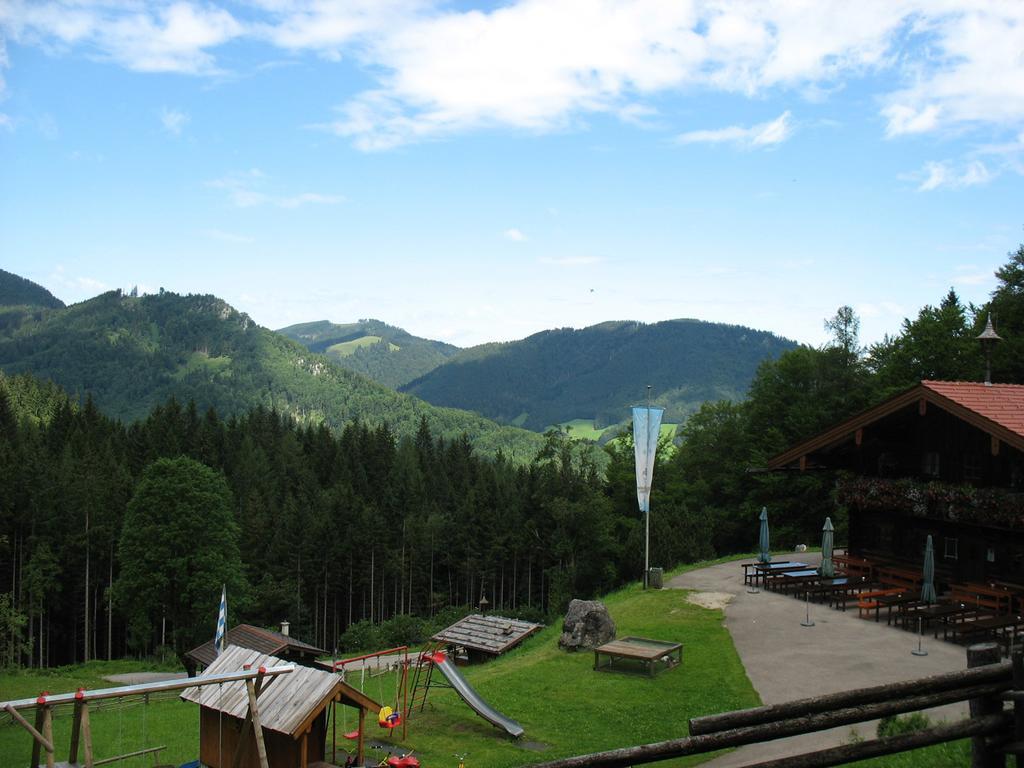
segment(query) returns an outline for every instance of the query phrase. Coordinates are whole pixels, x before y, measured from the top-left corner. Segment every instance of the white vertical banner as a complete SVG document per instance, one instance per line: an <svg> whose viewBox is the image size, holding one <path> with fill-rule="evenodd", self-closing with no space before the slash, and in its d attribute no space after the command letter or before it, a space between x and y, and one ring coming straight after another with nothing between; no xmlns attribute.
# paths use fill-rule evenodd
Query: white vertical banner
<svg viewBox="0 0 1024 768"><path fill-rule="evenodd" d="M657 446L664 408L648 406L635 406L633 410L633 433L634 437L637 493L639 508L642 513L650 514L650 497Z"/></svg>

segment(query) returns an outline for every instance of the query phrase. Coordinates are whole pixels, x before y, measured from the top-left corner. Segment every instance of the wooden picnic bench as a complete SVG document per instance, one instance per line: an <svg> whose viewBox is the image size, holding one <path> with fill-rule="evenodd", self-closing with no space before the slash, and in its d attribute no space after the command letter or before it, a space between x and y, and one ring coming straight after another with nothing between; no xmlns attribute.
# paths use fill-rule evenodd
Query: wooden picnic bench
<svg viewBox="0 0 1024 768"><path fill-rule="evenodd" d="M861 576L871 578L873 563L866 558L847 554L838 554L834 553L832 559L834 564L838 567L848 576Z"/></svg>
<svg viewBox="0 0 1024 768"><path fill-rule="evenodd" d="M787 563L759 564L754 567L754 583L760 580L764 587L768 587L770 579L780 578L783 573L793 571L805 570L809 568L808 563L792 562Z"/></svg>
<svg viewBox="0 0 1024 768"><path fill-rule="evenodd" d="M890 565L875 566L874 573L875 579L884 584L907 591L919 591L923 582L923 576L921 571Z"/></svg>
<svg viewBox="0 0 1024 768"><path fill-rule="evenodd" d="M954 602L958 602L973 606L979 609L987 609L998 614L1008 613L1012 612L1014 594L1007 588L995 585L965 582L951 585L951 598Z"/></svg>
<svg viewBox="0 0 1024 768"><path fill-rule="evenodd" d="M902 594L904 590L897 588L884 588L873 590L860 593L858 597L858 603L859 617L864 619L871 610L876 610L876 622L877 620L877 613L879 606L877 602L877 598Z"/></svg>
<svg viewBox="0 0 1024 768"><path fill-rule="evenodd" d="M602 645L594 650L594 670L603 670L616 668L616 663L622 660L638 662L641 668L653 677L659 669L667 669L682 664L682 643L662 641L639 637L627 636ZM605 657L604 663L600 660Z"/></svg>

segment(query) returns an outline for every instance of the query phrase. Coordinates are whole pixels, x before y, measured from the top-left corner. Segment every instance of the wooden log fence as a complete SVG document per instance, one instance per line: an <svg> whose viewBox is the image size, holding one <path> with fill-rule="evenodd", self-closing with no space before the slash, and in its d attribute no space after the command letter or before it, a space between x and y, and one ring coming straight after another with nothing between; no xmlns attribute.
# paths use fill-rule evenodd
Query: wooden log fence
<svg viewBox="0 0 1024 768"><path fill-rule="evenodd" d="M1005 755L1020 745L1019 753L1024 755L1024 689L1011 691L1024 679L1024 656L1015 655L1013 664L999 662L998 647L988 642L968 648L968 670L700 718L690 720L690 736L562 759L531 766L535 768L622 768L800 735L963 701L971 702L971 718L955 723L938 725L910 734L875 739L787 757L756 764L756 768L807 768L838 765L964 738L972 738L972 768L988 768L1005 765ZM1002 700L1010 698L1020 703L1020 728L1014 733L1017 715L1003 710Z"/></svg>
<svg viewBox="0 0 1024 768"><path fill-rule="evenodd" d="M68 765L77 766L80 747L84 756L83 767L89 768L159 750L163 747L101 760L94 759L89 711L89 702L142 695L148 698L149 694L228 682L245 681L250 697L249 715L256 733L257 748L263 768L269 768L262 742L262 729L259 723L256 699L264 679L293 672L295 667L289 664L221 674L201 676L87 691L83 689L73 693L51 695L44 693L38 697L0 702L0 711L4 711L34 739L30 768L38 768L42 756L47 768L55 768L55 746L53 738L53 710L57 705L74 704ZM35 725L30 724L18 710L35 709Z"/></svg>

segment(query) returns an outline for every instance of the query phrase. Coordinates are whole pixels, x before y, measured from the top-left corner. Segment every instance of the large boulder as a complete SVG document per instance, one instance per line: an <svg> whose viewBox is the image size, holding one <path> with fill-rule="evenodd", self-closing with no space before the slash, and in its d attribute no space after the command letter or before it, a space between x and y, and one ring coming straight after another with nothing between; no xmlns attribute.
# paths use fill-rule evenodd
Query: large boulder
<svg viewBox="0 0 1024 768"><path fill-rule="evenodd" d="M569 605L563 625L563 631L559 641L559 647L570 651L593 649L615 638L616 634L616 627L606 608L601 602L573 599Z"/></svg>

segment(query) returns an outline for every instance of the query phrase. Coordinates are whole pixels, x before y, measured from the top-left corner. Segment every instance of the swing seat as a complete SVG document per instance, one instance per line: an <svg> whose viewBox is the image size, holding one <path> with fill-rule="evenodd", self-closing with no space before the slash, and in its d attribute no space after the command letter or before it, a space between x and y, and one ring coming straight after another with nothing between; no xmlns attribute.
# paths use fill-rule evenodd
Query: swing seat
<svg viewBox="0 0 1024 768"><path fill-rule="evenodd" d="M399 713L391 713L384 719L378 721L378 725L383 728L392 729L401 724L401 717Z"/></svg>
<svg viewBox="0 0 1024 768"><path fill-rule="evenodd" d="M359 730L343 734L344 738L350 740L354 740L358 739L359 735Z"/></svg>
<svg viewBox="0 0 1024 768"><path fill-rule="evenodd" d="M419 768L420 764L418 758L412 755L408 755L400 757L394 756L387 759L387 764L396 768Z"/></svg>

